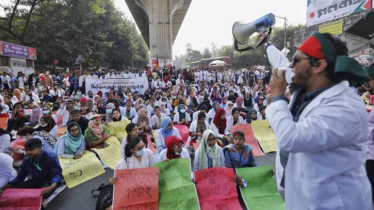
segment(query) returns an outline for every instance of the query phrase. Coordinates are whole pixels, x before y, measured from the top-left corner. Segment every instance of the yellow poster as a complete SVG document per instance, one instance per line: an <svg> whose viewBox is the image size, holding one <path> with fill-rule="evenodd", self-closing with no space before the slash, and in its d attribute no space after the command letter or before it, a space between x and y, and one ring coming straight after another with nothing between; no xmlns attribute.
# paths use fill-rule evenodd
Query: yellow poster
<svg viewBox="0 0 374 210"><path fill-rule="evenodd" d="M255 136L258 140L262 148L265 153L273 152L277 151L276 144L276 139L272 129L268 121L269 120L261 120L257 121L253 121L251 124L252 124L253 131Z"/></svg>
<svg viewBox="0 0 374 210"><path fill-rule="evenodd" d="M336 21L325 24L320 26L319 28L319 32L322 33L331 33L333 35L337 35L343 33L343 20L338 20L340 21Z"/></svg>
<svg viewBox="0 0 374 210"><path fill-rule="evenodd" d="M84 151L83 156L79 159L66 159L58 158L62 169L63 176L68 188L72 188L78 185L94 178L104 173L105 172L100 162L94 153L88 151Z"/></svg>
<svg viewBox="0 0 374 210"><path fill-rule="evenodd" d="M103 163L110 168L114 170L117 164L121 159L121 145L119 141L116 137L110 137L109 139L104 142L109 145L107 146L109 147L99 149L97 148L91 149L93 150L97 153Z"/></svg>
<svg viewBox="0 0 374 210"><path fill-rule="evenodd" d="M131 122L127 120L127 121L112 122L108 123L108 128L110 132L110 133L112 136L116 136L118 132L123 132L127 133L126 130L126 126ZM122 139L121 140L122 142Z"/></svg>

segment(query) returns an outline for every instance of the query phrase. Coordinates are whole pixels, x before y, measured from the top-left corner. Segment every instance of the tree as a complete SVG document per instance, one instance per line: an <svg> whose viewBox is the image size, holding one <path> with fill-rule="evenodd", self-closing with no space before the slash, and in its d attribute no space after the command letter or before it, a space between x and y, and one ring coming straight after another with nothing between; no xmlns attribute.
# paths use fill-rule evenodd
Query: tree
<svg viewBox="0 0 374 210"><path fill-rule="evenodd" d="M202 56L202 58L212 58L212 54L208 48L204 48Z"/></svg>

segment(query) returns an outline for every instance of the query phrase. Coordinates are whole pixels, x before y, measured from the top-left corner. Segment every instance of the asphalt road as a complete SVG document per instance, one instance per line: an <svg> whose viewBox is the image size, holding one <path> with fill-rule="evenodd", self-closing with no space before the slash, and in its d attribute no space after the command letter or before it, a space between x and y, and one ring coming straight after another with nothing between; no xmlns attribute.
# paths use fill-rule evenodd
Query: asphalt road
<svg viewBox="0 0 374 210"><path fill-rule="evenodd" d="M110 177L113 177L114 171L108 168L107 168L105 173L89 181L75 187L71 189L66 188L49 203L46 210L95 210L95 207L97 198L91 197L91 191L99 187L103 183L107 184ZM265 156L261 157L256 157L256 162L260 165L269 165L273 166L273 170L275 171L275 153L270 153Z"/></svg>

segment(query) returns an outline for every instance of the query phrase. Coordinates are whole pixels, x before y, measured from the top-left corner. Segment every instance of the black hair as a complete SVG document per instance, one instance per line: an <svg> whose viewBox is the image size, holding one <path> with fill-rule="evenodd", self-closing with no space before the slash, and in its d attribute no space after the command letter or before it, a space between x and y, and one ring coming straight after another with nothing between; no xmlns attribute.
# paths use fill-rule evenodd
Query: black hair
<svg viewBox="0 0 374 210"><path fill-rule="evenodd" d="M198 116L198 120L203 119L201 118L206 118L206 114L203 112L199 112Z"/></svg>
<svg viewBox="0 0 374 210"><path fill-rule="evenodd" d="M24 147L27 148L33 149L34 148L42 148L42 143L40 139L34 138L29 139L25 144Z"/></svg>
<svg viewBox="0 0 374 210"><path fill-rule="evenodd" d="M231 113L233 116L236 111L241 111L236 107L232 109Z"/></svg>
<svg viewBox="0 0 374 210"><path fill-rule="evenodd" d="M125 127L127 128L125 128L128 135L130 135L131 131L136 127L136 124L134 123L130 123Z"/></svg>
<svg viewBox="0 0 374 210"><path fill-rule="evenodd" d="M17 132L17 135L22 136L26 136L27 134L31 134L35 132L35 129L34 128L29 126L26 126L22 128Z"/></svg>
<svg viewBox="0 0 374 210"><path fill-rule="evenodd" d="M125 160L133 155L133 153L131 152L140 141L142 141L142 139L138 137L134 137L136 138L131 138L127 143L125 147Z"/></svg>
<svg viewBox="0 0 374 210"><path fill-rule="evenodd" d="M20 102L18 102L13 105L14 109L17 105L21 105L22 110L24 107L24 105Z"/></svg>
<svg viewBox="0 0 374 210"><path fill-rule="evenodd" d="M159 106L155 106L154 109L154 110L159 109L161 108Z"/></svg>
<svg viewBox="0 0 374 210"><path fill-rule="evenodd" d="M148 137L146 134L142 133L137 135L139 136L137 137L141 138L141 139L145 144L146 149L148 146L148 141L147 137Z"/></svg>
<svg viewBox="0 0 374 210"><path fill-rule="evenodd" d="M327 39L334 45L335 49L337 52L337 56L343 55L348 56L348 49L345 42L344 42L340 39L333 36L332 34L328 33L323 33L322 35ZM338 82L343 80L345 79L341 77L344 75L339 76L335 74L335 62L331 63L333 62L326 61L327 65L324 71L325 74L328 79L332 82ZM315 67L319 65L318 61L321 59L315 58L307 54L305 55L307 55L309 59L310 65Z"/></svg>

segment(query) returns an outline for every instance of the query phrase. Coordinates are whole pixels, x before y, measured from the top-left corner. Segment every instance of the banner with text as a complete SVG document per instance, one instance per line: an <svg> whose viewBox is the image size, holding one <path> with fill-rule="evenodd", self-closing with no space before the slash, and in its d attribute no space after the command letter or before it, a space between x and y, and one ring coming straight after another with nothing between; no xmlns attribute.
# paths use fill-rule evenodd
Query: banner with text
<svg viewBox="0 0 374 210"><path fill-rule="evenodd" d="M149 209L156 210L158 209L158 191L159 173L157 168L141 168L143 169L138 169L116 170L115 172L116 182L114 186L113 205L113 210L133 210L140 209L145 210Z"/></svg>
<svg viewBox="0 0 374 210"><path fill-rule="evenodd" d="M103 163L110 168L114 170L115 170L116 166L121 159L122 159L121 154L121 145L119 141L116 137L110 137L109 139L104 142L109 145L105 148L97 148L91 149L97 153Z"/></svg>
<svg viewBox="0 0 374 210"><path fill-rule="evenodd" d="M237 192L236 188L236 184L233 180L234 176L234 172L232 168L209 168L211 169L206 169L195 172L195 178L197 190L200 206L202 210L211 210L234 209L241 209Z"/></svg>
<svg viewBox="0 0 374 210"><path fill-rule="evenodd" d="M352 14L370 10L372 7L372 0L342 0L338 1L334 0L307 0L307 26L310 26L322 23L343 17L348 16Z"/></svg>
<svg viewBox="0 0 374 210"><path fill-rule="evenodd" d="M329 33L333 35L337 35L343 33L343 20L338 20L340 21L336 21L321 25L320 27L319 25L319 32L322 33Z"/></svg>
<svg viewBox="0 0 374 210"><path fill-rule="evenodd" d="M160 163L155 164L151 167L158 167L160 172L159 181L159 209L162 210L189 209L187 210L198 210L200 209L195 186L191 181L191 170L190 159L183 158L179 158L168 161L164 161Z"/></svg>
<svg viewBox="0 0 374 210"><path fill-rule="evenodd" d="M274 152L278 151L277 150L276 143L276 139L273 131L270 125L268 120L261 120L257 121L254 121L251 123L255 137L257 138L259 142L261 147L265 153Z"/></svg>
<svg viewBox="0 0 374 210"><path fill-rule="evenodd" d="M66 159L58 158L62 169L63 176L68 188L72 188L78 185L94 178L106 172L103 169L102 165L94 153L88 151L84 151L83 156L79 159Z"/></svg>
<svg viewBox="0 0 374 210"><path fill-rule="evenodd" d="M42 196L39 195L44 191L45 188L35 189L23 189L9 188L11 189L7 189L1 194L0 199L0 209L3 210L38 210L41 208Z"/></svg>
<svg viewBox="0 0 374 210"><path fill-rule="evenodd" d="M243 179L247 181L248 188L240 187L241 193L243 197L245 203L248 209L263 210L284 210L285 206L284 201L278 192L273 176L273 171L271 166L258 166L260 167L240 168L236 169L238 175Z"/></svg>
<svg viewBox="0 0 374 210"><path fill-rule="evenodd" d="M236 125L231 127L231 133L233 133L236 131L242 131L245 135L245 143L249 145L253 148L253 155L256 156L263 156L265 155L260 148L260 147L253 133L253 131L251 125L252 124L245 124L243 125Z"/></svg>
<svg viewBox="0 0 374 210"><path fill-rule="evenodd" d="M140 93L138 94L144 94L144 93L148 88L148 81L147 77L135 77L131 78L124 78L114 79L110 78L106 79L102 79L86 78L85 82L86 86L86 96L88 91L92 91L94 95L96 95L98 91L102 91L103 93L111 91L110 90L110 88L114 88L116 91L119 90L124 90L131 89L132 92L137 91Z"/></svg>

